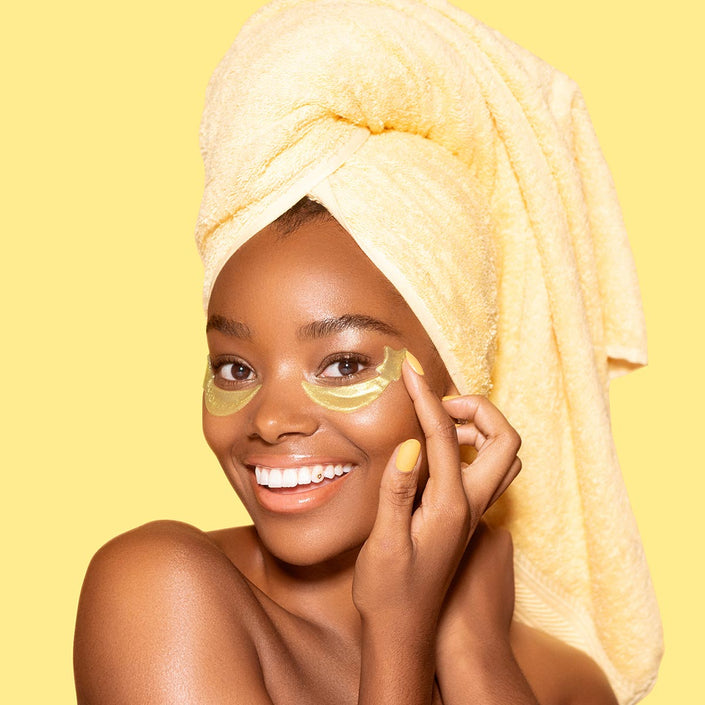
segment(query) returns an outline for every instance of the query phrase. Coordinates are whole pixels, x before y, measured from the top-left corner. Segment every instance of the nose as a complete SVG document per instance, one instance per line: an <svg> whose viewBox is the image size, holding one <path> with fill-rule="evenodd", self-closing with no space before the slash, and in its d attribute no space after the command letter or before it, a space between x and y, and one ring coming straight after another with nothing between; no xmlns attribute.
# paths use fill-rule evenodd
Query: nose
<svg viewBox="0 0 705 705"><path fill-rule="evenodd" d="M249 437L254 438L258 437L269 444L276 444L295 436L308 436L313 434L319 426L318 417L311 408L310 402L301 385L301 378L288 381L281 380L263 384L259 392L248 405L250 416L250 428Z"/></svg>

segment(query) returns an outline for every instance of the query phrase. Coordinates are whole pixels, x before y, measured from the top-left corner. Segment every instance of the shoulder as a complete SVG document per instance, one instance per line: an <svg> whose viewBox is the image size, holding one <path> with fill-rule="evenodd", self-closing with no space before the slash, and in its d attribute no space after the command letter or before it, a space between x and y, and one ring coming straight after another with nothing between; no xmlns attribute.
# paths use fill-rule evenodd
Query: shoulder
<svg viewBox="0 0 705 705"><path fill-rule="evenodd" d="M617 705L617 700L603 672L591 658L581 651L565 644L545 633L514 621L511 632L512 647L520 667L541 705Z"/></svg>
<svg viewBox="0 0 705 705"><path fill-rule="evenodd" d="M210 582L214 583L226 577L231 581L242 582L242 577L227 556L207 534L190 525L174 521L155 521L122 534L105 544L95 555L90 563L83 586L82 597L89 597L98 589L119 595L129 594L133 597L148 597L146 587L163 593L198 583L202 589Z"/></svg>
<svg viewBox="0 0 705 705"><path fill-rule="evenodd" d="M79 601L74 648L74 659L79 703L147 702L183 702L171 689L203 693L208 702L221 702L207 696L208 682L197 682L199 673L213 672L213 656L239 656L246 667L251 641L251 630L242 615L252 612L241 608L256 605L248 583L226 555L205 533L187 524L159 520L116 537L98 551L89 565ZM188 683L174 675L190 673ZM258 664L249 663L255 673Z"/></svg>

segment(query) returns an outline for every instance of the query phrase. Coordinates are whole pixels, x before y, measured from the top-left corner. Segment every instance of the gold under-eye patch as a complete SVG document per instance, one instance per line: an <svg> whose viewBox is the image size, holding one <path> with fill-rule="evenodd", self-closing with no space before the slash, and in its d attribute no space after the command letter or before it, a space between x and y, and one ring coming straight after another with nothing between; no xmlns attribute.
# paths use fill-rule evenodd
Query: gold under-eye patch
<svg viewBox="0 0 705 705"><path fill-rule="evenodd" d="M376 368L377 376L366 381L344 386L333 387L312 384L306 381L302 382L303 389L314 402L330 410L345 412L355 411L374 402L384 391L391 382L399 379L401 375L402 365L406 355L406 349L394 350L385 345L383 362Z"/></svg>
<svg viewBox="0 0 705 705"><path fill-rule="evenodd" d="M241 409L252 399L262 386L261 384L249 388L245 390L226 390L219 387L215 384L215 374L209 359L203 384L205 396L205 403L207 411L214 416L227 416L235 413Z"/></svg>

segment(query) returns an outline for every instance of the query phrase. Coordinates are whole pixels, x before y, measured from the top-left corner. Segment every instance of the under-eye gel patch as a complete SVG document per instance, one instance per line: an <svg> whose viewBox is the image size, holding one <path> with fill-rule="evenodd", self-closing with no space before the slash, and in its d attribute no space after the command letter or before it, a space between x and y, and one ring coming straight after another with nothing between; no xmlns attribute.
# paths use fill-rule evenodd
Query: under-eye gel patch
<svg viewBox="0 0 705 705"><path fill-rule="evenodd" d="M254 386L244 390L226 390L219 387L215 384L215 374L209 358L204 380L203 387L205 395L205 403L207 411L214 416L227 416L235 413L240 410L254 397L261 387L261 384Z"/></svg>
<svg viewBox="0 0 705 705"><path fill-rule="evenodd" d="M402 365L406 356L406 348L396 351L385 345L383 362L376 369L377 375L371 379L359 383L335 387L318 385L303 381L302 386L307 395L316 403L330 410L344 412L350 412L355 411L374 402L384 391L391 382L399 379L401 375Z"/></svg>

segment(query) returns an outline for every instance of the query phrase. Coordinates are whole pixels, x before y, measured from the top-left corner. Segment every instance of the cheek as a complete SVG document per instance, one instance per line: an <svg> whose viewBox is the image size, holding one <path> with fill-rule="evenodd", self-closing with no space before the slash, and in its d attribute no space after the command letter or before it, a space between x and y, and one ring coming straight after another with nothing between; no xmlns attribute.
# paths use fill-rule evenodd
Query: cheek
<svg viewBox="0 0 705 705"><path fill-rule="evenodd" d="M244 430L241 414L237 413L229 416L218 417L207 413L204 407L202 425L205 439L216 457L230 484L240 499L248 506L248 497L252 492L246 475L237 472L233 464L233 451L242 441Z"/></svg>
<svg viewBox="0 0 705 705"><path fill-rule="evenodd" d="M238 419L238 414L236 413L229 416L215 416L207 413L204 406L202 413L202 425L204 436L209 446L216 456L222 463L224 459L230 455L230 450L238 437L241 437L242 431L241 424Z"/></svg>
<svg viewBox="0 0 705 705"><path fill-rule="evenodd" d="M382 461L386 463L395 447L403 441L413 437L423 441L423 434L418 421L413 404L401 380L392 384L373 402L367 407L343 416L337 427L366 453L374 461Z"/></svg>

